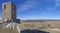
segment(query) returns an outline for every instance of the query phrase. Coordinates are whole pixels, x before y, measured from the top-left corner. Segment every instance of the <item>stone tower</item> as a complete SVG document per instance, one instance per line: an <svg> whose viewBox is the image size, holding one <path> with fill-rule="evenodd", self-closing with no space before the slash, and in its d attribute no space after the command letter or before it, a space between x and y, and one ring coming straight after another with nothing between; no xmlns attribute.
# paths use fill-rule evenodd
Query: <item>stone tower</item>
<svg viewBox="0 0 60 33"><path fill-rule="evenodd" d="M11 2L6 2L2 4L2 21L4 22L5 19L16 19L16 5Z"/></svg>

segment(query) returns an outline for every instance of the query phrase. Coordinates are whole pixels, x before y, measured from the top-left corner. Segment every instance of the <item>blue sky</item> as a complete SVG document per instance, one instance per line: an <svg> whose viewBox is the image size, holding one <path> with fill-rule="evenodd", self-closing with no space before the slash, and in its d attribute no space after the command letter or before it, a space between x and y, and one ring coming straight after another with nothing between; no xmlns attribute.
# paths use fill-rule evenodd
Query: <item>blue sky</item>
<svg viewBox="0 0 60 33"><path fill-rule="evenodd" d="M60 0L0 0L0 19L2 16L2 4L5 2L10 2L10 1L14 3L15 5L16 3L17 11L17 18L24 20L29 19L60 19Z"/></svg>

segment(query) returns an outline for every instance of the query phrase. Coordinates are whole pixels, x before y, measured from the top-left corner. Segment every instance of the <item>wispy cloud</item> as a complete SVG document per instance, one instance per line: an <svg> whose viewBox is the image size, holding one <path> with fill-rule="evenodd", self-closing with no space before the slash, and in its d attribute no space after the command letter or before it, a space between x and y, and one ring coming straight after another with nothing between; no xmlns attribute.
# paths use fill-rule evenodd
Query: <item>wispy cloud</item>
<svg viewBox="0 0 60 33"><path fill-rule="evenodd" d="M55 0L39 0L39 1L36 1L36 0L28 0L28 1L26 1L26 2L20 5L17 7L17 10L19 13L20 11L27 11L27 10L30 11L29 9L32 9L33 8L34 10L31 10L32 12L31 15L29 14L24 16L26 20L28 15L30 15L29 18L31 17L31 18L33 17L33 18L40 17L41 14L41 17L45 16L45 18L47 18L47 19L51 17L52 18L53 16L55 17L54 14L55 13L55 5L58 4L58 1L56 1L56 3L55 3ZM23 19L23 17L21 17L21 19ZM37 8L35 9L35 7ZM34 12L36 13L34 14ZM33 16L32 15L33 14ZM35 17L35 16L37 16ZM20 18L18 17L18 18ZM36 11L36 12L35 11ZM29 12L28 12L29 13ZM25 17L26 16L26 17ZM33 16L34 16L34 17Z"/></svg>
<svg viewBox="0 0 60 33"><path fill-rule="evenodd" d="M60 0L56 0L56 6L60 6Z"/></svg>
<svg viewBox="0 0 60 33"><path fill-rule="evenodd" d="M54 4L54 1L48 1L48 0L45 1L39 0L39 2L37 0L28 0L28 1L26 1L25 3L21 4L17 7L17 10L19 13L20 11L26 11L33 8L37 6L39 6L41 10L42 9L43 11L44 7L45 7L45 9L51 6L51 5ZM52 8L50 8L50 11ZM44 2L46 2L44 3ZM46 1L47 1L47 2ZM51 3L51 4L50 4Z"/></svg>
<svg viewBox="0 0 60 33"><path fill-rule="evenodd" d="M1 16L0 19L1 21Z"/></svg>
<svg viewBox="0 0 60 33"><path fill-rule="evenodd" d="M17 11L22 11L29 10L29 9L34 7L38 5L38 2L35 0L30 0L26 1L26 2L22 4L17 7Z"/></svg>

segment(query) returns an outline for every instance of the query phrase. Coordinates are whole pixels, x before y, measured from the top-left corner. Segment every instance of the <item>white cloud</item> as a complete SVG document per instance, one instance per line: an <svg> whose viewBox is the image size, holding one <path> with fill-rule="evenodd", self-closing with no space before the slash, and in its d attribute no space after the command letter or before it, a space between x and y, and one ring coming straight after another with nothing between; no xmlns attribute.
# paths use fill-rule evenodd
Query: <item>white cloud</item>
<svg viewBox="0 0 60 33"><path fill-rule="evenodd" d="M56 0L56 6L60 6L60 0Z"/></svg>
<svg viewBox="0 0 60 33"><path fill-rule="evenodd" d="M1 21L1 17L0 19Z"/></svg>
<svg viewBox="0 0 60 33"><path fill-rule="evenodd" d="M38 5L38 2L35 0L29 0L25 2L25 3L18 6L17 9L18 12L28 10L31 8L32 8Z"/></svg>
<svg viewBox="0 0 60 33"><path fill-rule="evenodd" d="M57 2L60 1L60 0L56 0Z"/></svg>
<svg viewBox="0 0 60 33"><path fill-rule="evenodd" d="M51 7L53 8L46 8L47 11L52 11L52 13L55 9L55 7Z"/></svg>

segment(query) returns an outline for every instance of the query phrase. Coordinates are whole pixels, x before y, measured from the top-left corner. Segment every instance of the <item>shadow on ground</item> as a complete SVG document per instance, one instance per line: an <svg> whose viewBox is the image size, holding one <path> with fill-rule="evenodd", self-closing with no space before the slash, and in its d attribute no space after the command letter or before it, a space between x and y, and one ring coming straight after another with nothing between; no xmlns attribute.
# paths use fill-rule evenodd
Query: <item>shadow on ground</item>
<svg viewBox="0 0 60 33"><path fill-rule="evenodd" d="M49 32L38 30L30 30L29 29L21 31L21 33L51 33Z"/></svg>

